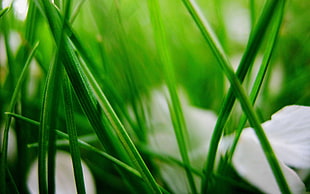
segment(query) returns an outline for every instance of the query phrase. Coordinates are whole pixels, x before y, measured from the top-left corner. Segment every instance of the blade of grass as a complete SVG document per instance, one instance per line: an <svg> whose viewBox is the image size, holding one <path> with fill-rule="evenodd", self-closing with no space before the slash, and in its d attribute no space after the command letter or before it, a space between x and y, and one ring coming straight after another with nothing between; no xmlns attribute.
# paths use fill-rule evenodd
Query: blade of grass
<svg viewBox="0 0 310 194"><path fill-rule="evenodd" d="M275 10L277 13L274 19L275 21L273 24L267 43L265 50L264 57L258 73L254 82L252 89L250 93L250 100L252 104L254 104L257 98L259 91L261 87L266 73L269 65L270 60L274 51L281 24L283 19L284 9L285 5L283 1L282 0L280 7L276 10ZM237 143L241 134L247 119L246 115L243 114L240 120L233 143L227 155L228 155L228 162L230 161L233 156L233 154L237 145Z"/></svg>
<svg viewBox="0 0 310 194"><path fill-rule="evenodd" d="M55 193L55 172L56 140L55 133L54 129L56 128L57 120L58 105L59 101L58 97L57 88L59 88L63 69L61 65L61 59L62 57L60 48L62 48L63 42L64 27L65 21L69 13L70 1L67 1L64 12L64 18L58 22L57 34L55 34L55 41L58 48L56 55L55 60L50 67L48 73L44 92L42 109L41 110L41 123L39 133L39 150L38 155L39 191L42 193ZM50 13L54 16L57 15L55 11ZM43 1L43 5L48 4L47 1Z"/></svg>
<svg viewBox="0 0 310 194"><path fill-rule="evenodd" d="M96 88L100 94L100 102L105 115L103 119L97 114L97 101L93 93L85 76L81 69L81 65L76 53L73 49L73 46L68 36L64 34L64 44L62 50L62 60L74 89L83 108L88 118L92 124L99 138L104 145L114 151L113 153L119 153L119 157L129 157L131 161L140 172L145 182L153 193L161 193L161 191L145 164L142 158L132 142L124 128L97 83ZM57 40L58 35L57 35L60 23L60 16L55 8L49 1L41 1L45 11L44 14L45 14L50 25L51 30L54 35L54 39ZM104 122L113 128L114 131L105 128L102 122ZM123 146L112 146L115 145L120 145L120 141ZM115 139L115 134L116 134L119 139ZM120 149L122 147L125 149Z"/></svg>
<svg viewBox="0 0 310 194"><path fill-rule="evenodd" d="M87 79L82 71L80 62L72 44L72 43L67 35L72 33L69 27L64 35L64 40L63 47L59 49L61 49L63 53L61 57L67 73L75 91L86 115L93 126L97 135L98 135L99 139L104 146L109 152L114 153L120 157L124 156L124 152L119 150L118 148L121 147L118 140L115 135L111 130L105 129L110 126L106 124L106 119L102 119L100 110L98 110L98 103L87 80ZM47 11L42 13L45 14L50 24L51 29L55 39L61 35L58 35L59 31L59 27L61 24L61 16L56 7L55 7L49 2L43 1L43 6L42 10L46 10Z"/></svg>
<svg viewBox="0 0 310 194"><path fill-rule="evenodd" d="M255 1L254 0L250 0L249 5L250 9L251 27L252 25L252 29L254 25L256 20L256 12L255 7L256 9L255 5Z"/></svg>
<svg viewBox="0 0 310 194"><path fill-rule="evenodd" d="M78 138L77 134L75 121L74 116L74 112L73 108L74 106L72 102L72 92L70 87L68 78L66 77L65 77L63 82L64 104L65 113L66 119L66 123L69 136L69 141L70 149L72 160L74 172L76 187L78 193L81 194L86 193L85 188L84 179L81 162L81 157L79 148L78 143Z"/></svg>
<svg viewBox="0 0 310 194"><path fill-rule="evenodd" d="M114 157L107 153L93 146L86 142L79 139L76 140L78 140L78 144L80 147L92 152L93 152L105 158L105 159L109 160L116 165L120 167L129 172L137 177L142 179L142 178L139 172L135 169L123 162ZM6 114L17 119L24 121L38 127L40 126L40 122L30 119L21 115L9 112L5 112L5 114ZM56 134L60 137L68 140L70 139L69 135L61 131L56 129ZM29 148L36 147L38 147L38 143L34 143L28 145Z"/></svg>
<svg viewBox="0 0 310 194"><path fill-rule="evenodd" d="M262 14L257 24L252 31L245 53L244 53L236 74L241 81L243 81L248 70L250 66L253 62L257 52L262 42L264 36L270 23L270 20L273 16L275 7L277 7L277 2L270 2L271 4L266 4ZM232 88L230 88L224 102L215 127L210 144L209 152L205 169L206 174L207 172L206 180L211 172L214 164L217 147L224 128L225 124L232 109L235 99L234 93ZM263 151L266 153L266 150ZM207 182L204 183L207 184Z"/></svg>
<svg viewBox="0 0 310 194"><path fill-rule="evenodd" d="M108 160L109 160L116 165L124 169L137 177L142 179L142 178L139 172L135 169L123 162L109 154L93 146L86 142L79 139L77 139L78 141L78 145L85 149L89 151L91 151L99 155L100 155ZM30 119L21 115L9 112L5 112L5 114L15 118L26 122L38 127L40 126L40 122ZM56 129L56 134L60 137L69 140L69 135L61 131ZM30 144L27 146L31 148L34 147L38 147L38 143L33 143L35 144Z"/></svg>
<svg viewBox="0 0 310 194"><path fill-rule="evenodd" d="M39 189L40 193L46 193L53 190L55 186L54 181L54 177L55 152L55 146L53 145L55 142L55 135L53 129L56 128L58 105L58 93L56 92L60 85L60 80L55 76L61 75L62 71L57 59L52 64L49 69L45 86L43 101L41 112L41 117L40 119L41 123L39 131L39 146L38 157Z"/></svg>
<svg viewBox="0 0 310 194"><path fill-rule="evenodd" d="M0 18L6 14L11 8L11 6L5 8L1 10L0 11Z"/></svg>
<svg viewBox="0 0 310 194"><path fill-rule="evenodd" d="M16 60L13 53L12 47L9 40L10 40L10 29L12 24L10 22L9 17L2 17L0 21L1 27L1 31L3 34L5 49L7 61L8 72L8 79L7 79L5 84L9 85L8 86L8 88L14 88L17 82L18 76L20 72L19 73L18 69L15 64L15 60Z"/></svg>
<svg viewBox="0 0 310 194"><path fill-rule="evenodd" d="M187 166L181 161L180 160L173 157L169 155L157 152L149 148L147 147L149 146L141 146L139 147L142 152L148 155L149 155L157 160L159 160L165 163L170 164L173 166L175 166L176 165L185 169L186 168L190 168L192 173L193 173L198 176L202 177L203 176L202 172L192 167Z"/></svg>
<svg viewBox="0 0 310 194"><path fill-rule="evenodd" d="M135 176L142 179L142 178L139 172L135 169L125 163L110 155L105 152L104 152L89 144L81 140L78 140L78 143L81 148L83 148L89 151L91 151L103 157L108 160L112 161L111 162L125 170ZM58 130L57 131L57 135L63 138L68 139L69 139L69 136L66 134Z"/></svg>
<svg viewBox="0 0 310 194"><path fill-rule="evenodd" d="M15 124L15 128L16 136L18 144L18 158L16 166L16 170L18 173L17 180L17 184L20 191L22 193L28 192L27 182L27 178L30 161L30 153L27 147L32 135L31 130L28 125L24 125L17 120L16 120ZM29 1L29 6L25 23L25 32L24 30L25 38L22 43L21 48L16 56L17 60L17 64L18 68L22 67L27 59L29 51L33 46L37 38L37 30L39 26L38 23L39 20L37 8L35 6L33 1ZM30 76L32 72L31 70L27 73L27 77L21 89L20 108L20 115L27 115L32 114L28 107L29 103L29 99L27 99L29 86L30 87L29 83L33 78ZM36 52L35 61L39 64L41 64L38 56L40 55L40 49L47 44L45 43L39 46Z"/></svg>
<svg viewBox="0 0 310 194"><path fill-rule="evenodd" d="M170 56L169 57L168 47L165 36L165 32L164 27L162 23L162 18L160 12L160 6L158 0L148 0L148 6L150 14L153 29L155 42L157 47L157 50L159 54L160 61L164 70L165 81L167 82L169 93L171 100L169 103L169 107L172 121L173 122L174 130L178 145L182 160L186 166L185 170L189 184L191 192L193 193L197 193L197 191L192 172L191 172L190 168L191 168L189 156L188 151L188 142L187 140L188 134L179 98L176 91L176 86L173 67Z"/></svg>
<svg viewBox="0 0 310 194"><path fill-rule="evenodd" d="M126 131L124 127L118 118L113 109L109 103L106 97L102 91L99 85L95 79L86 65L82 63L82 67L86 75L89 80L92 87L93 91L97 98L99 103L103 109L104 112L108 119L123 145L124 148L127 152L134 164L141 174L141 175L146 182L153 190L152 192L161 192L158 187L158 186L153 177L146 166L141 156Z"/></svg>
<svg viewBox="0 0 310 194"><path fill-rule="evenodd" d="M6 179L7 159L8 143L8 139L9 131L12 119L10 115L6 121L5 127L3 135L1 152L1 156L0 161L1 159L0 174L1 174L0 179L0 193L6 193ZM21 89L22 84L26 76L26 72L28 71L30 64L31 61L38 47L39 43L36 43L29 55L22 71L18 80L12 96L11 101L9 106L9 110L10 112L14 112L15 106L17 102L19 93Z"/></svg>
<svg viewBox="0 0 310 194"><path fill-rule="evenodd" d="M134 126L134 124L132 121L131 117L127 111L122 107L124 107L123 103L124 103L120 96L117 95L117 92L111 80L106 77L106 76L101 74L94 68L98 66L94 60L89 54L85 46L81 40L77 35L77 34L73 32L69 24L66 26L68 27L68 31L70 31L70 39L78 51L83 60L88 66L90 69L92 75L97 78L101 78L102 79L98 81L100 84L101 88L103 88L104 92L109 93L114 102L113 105L115 111L122 114L130 124L130 126Z"/></svg>
<svg viewBox="0 0 310 194"><path fill-rule="evenodd" d="M9 184L7 185L11 184L13 188L14 193L18 194L22 192L19 191L19 189L14 180L14 178L11 173L9 169L7 167L7 172L9 179Z"/></svg>
<svg viewBox="0 0 310 194"><path fill-rule="evenodd" d="M138 139L143 142L146 141L145 120L145 115L143 107L139 93L139 89L142 89L137 86L138 82L137 78L138 79L134 72L135 72L135 66L130 58L129 53L130 48L127 47L130 43L126 38L126 33L122 19L119 6L119 2L118 0L114 0L113 2L115 9L116 14L115 21L116 24L119 29L116 33L116 34L121 52L119 53L124 53L121 58L123 59L125 64L126 64L123 68L125 69L124 74L125 72L125 78L128 85L130 91L129 96L130 104L134 114L134 116L138 126L133 128Z"/></svg>
<svg viewBox="0 0 310 194"><path fill-rule="evenodd" d="M290 193L289 188L281 170L278 161L263 130L256 114L247 97L245 92L240 83L244 78L249 67L252 63L262 40L263 36L266 31L266 27L268 26L273 15L273 11L278 5L280 1L267 1L262 14L257 25L252 32L247 48L244 54L237 71L237 77L235 74L222 48L208 24L199 10L197 5L192 0L182 0L185 6L195 22L219 63L219 64L229 80L231 84L231 88L226 98L218 120L212 136L206 164L205 163L204 171L205 175L202 180L202 193L206 193L208 188L208 182L213 170L218 145L227 119L235 100L234 94L238 97L242 107L248 118L252 127L253 127L262 147L279 186L282 192L286 193Z"/></svg>

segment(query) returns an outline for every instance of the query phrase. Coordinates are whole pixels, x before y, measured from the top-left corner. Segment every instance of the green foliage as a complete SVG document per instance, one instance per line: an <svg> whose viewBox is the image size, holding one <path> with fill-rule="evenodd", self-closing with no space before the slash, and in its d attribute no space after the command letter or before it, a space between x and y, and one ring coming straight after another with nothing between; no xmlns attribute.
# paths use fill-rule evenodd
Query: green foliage
<svg viewBox="0 0 310 194"><path fill-rule="evenodd" d="M109 193L166 193L171 192L157 170L156 160L184 168L192 193L231 191L237 193L241 191L258 192L253 187L239 177L230 166L231 158L243 128L248 125L254 128L281 190L285 193L289 192L288 186L260 123L281 107L290 104L310 105L309 32L310 24L309 1L252 1L235 0L231 2L224 1L180 0L119 1L81 0L36 0L28 1L26 18L22 18L15 3L6 7L0 6L0 120L1 136L0 193L27 192L27 176L32 159L39 158L39 187L41 193L55 192L55 155L58 150L65 150L71 153L78 193L86 193L81 164L82 159L88 164L96 181L98 191ZM148 146L149 117L147 100L151 91L165 84L169 91L167 97L173 127L180 151L181 161L153 152ZM203 172L192 168L189 157L189 134L192 130L186 127L179 88L184 90L194 106L218 112L218 120L210 144ZM223 160L224 170L217 170L214 165L221 136L237 131L234 146ZM15 131L17 140L17 152L15 160L9 161L8 156L10 131ZM202 188L195 188L194 175L202 179ZM235 32L239 30L243 33L241 42ZM236 64L233 59L237 56L243 56ZM218 188L218 182L223 188Z"/></svg>

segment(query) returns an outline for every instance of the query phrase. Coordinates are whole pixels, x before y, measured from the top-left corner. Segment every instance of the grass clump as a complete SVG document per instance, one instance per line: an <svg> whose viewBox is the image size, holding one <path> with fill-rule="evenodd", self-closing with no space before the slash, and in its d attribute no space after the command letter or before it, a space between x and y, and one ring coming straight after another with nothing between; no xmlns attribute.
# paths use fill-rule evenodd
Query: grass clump
<svg viewBox="0 0 310 194"><path fill-rule="evenodd" d="M280 191L287 194L292 190L279 160L261 123L282 107L292 104L309 106L309 43L307 1L271 1L261 2L236 0L232 2L180 0L168 1L151 0L147 2L112 0L108 1L60 0L55 1L41 0L29 1L26 5L27 10L20 14L17 1L0 1L0 114L1 140L0 193L29 192L28 173L33 160L38 157L38 187L40 193L57 193L57 163L55 158L59 149L71 154L74 178L77 193L87 193L87 184L82 168L82 161L88 165L94 177L97 192L117 193L121 192L144 193L171 193L175 192L169 181L162 173L161 164L167 165L170 169L179 168L190 193L249 192L261 192L236 171L232 163L233 157L244 127L252 127L267 159ZM215 126L205 143L208 151L201 154L202 167L198 169L193 147L200 143L192 138L200 121L196 116L196 107L217 113ZM151 134L171 128L170 137L162 140L168 151L176 144L176 156L152 149ZM224 155L220 154L222 137L236 133L232 145ZM15 157L10 159L10 135L13 131L16 135ZM166 87L163 98L152 104L157 89ZM310 179L306 177L302 180L308 189ZM220 163L216 158L221 155ZM240 58L236 63L233 58Z"/></svg>

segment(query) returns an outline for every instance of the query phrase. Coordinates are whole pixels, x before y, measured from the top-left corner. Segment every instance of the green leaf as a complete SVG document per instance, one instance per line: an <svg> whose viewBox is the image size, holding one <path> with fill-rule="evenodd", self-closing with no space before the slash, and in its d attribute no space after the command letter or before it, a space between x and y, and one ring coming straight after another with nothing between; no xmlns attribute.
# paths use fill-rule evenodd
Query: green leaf
<svg viewBox="0 0 310 194"><path fill-rule="evenodd" d="M0 163L1 161L0 172L1 176L0 177L0 193L6 193L6 181L7 161L8 141L9 130L11 125L12 118L9 116L6 121L5 127L3 135L2 145ZM39 43L37 43L33 48L30 53L28 57L21 73L18 80L15 88L10 102L9 109L10 112L14 112L14 111L22 85L25 78L27 74L26 74L29 68L31 60L32 60L35 53L38 47Z"/></svg>

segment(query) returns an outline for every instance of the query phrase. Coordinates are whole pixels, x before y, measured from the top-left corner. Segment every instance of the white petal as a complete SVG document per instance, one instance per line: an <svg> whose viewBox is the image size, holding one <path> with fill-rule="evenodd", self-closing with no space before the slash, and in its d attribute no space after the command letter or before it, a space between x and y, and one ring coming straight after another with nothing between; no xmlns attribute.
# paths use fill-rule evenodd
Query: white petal
<svg viewBox="0 0 310 194"><path fill-rule="evenodd" d="M286 164L293 167L298 168L310 168L310 107L293 105L291 106L287 106L279 111L273 115L271 120L264 123L263 126L267 136L271 143L274 149L277 156L281 160Z"/></svg>
<svg viewBox="0 0 310 194"><path fill-rule="evenodd" d="M167 185L173 192L174 193L178 193L183 194L181 193L187 194L185 193L190 193L190 188L189 183L188 183L186 174L183 168L172 163L173 164L162 163L158 163L160 167L159 170L161 174L161 176Z"/></svg>
<svg viewBox="0 0 310 194"><path fill-rule="evenodd" d="M58 194L77 193L76 188L73 169L71 158L70 154L66 153L67 152L58 151L56 155L56 166L55 189L57 190L54 192ZM38 186L38 160L36 160L32 163L28 176L27 185L29 189L30 193L34 194L39 193ZM95 182L90 171L85 163L82 160L82 166L84 178L85 186L86 193L95 194L96 192Z"/></svg>
<svg viewBox="0 0 310 194"><path fill-rule="evenodd" d="M190 106L186 106L183 110L184 110L184 114L190 139L189 138L191 149L192 150L194 150L201 146L208 145L211 139L211 137L214 127L216 123L217 117L212 111L209 111L202 109Z"/></svg>
<svg viewBox="0 0 310 194"><path fill-rule="evenodd" d="M17 143L16 134L13 128L11 128L9 129L8 140L8 147L7 158L9 163L13 163L15 161L17 154ZM2 147L2 138L4 134L4 125L0 130L0 136L1 138L0 143L0 147Z"/></svg>
<svg viewBox="0 0 310 194"><path fill-rule="evenodd" d="M260 189L262 192L273 194L277 193L281 193L279 189L271 169L268 163L261 147L256 136L252 133L252 129L245 129L241 136L234 155L233 158L233 164L235 168L242 177L253 185ZM291 190L291 192L296 193L301 193L305 192L305 187L303 183L296 173L291 169L285 165L282 161L278 161Z"/></svg>
<svg viewBox="0 0 310 194"><path fill-rule="evenodd" d="M211 136L217 117L213 112L189 106L185 97L183 95L182 102L184 115L187 126L189 138L189 148L190 160L192 167L201 171L206 157ZM155 91L152 96L150 121L153 129L149 131L148 138L150 148L157 152L165 154L181 161L180 153L171 120L168 105L163 92ZM190 188L184 168L180 167L175 164L168 164L164 162L157 161L160 173L165 182L174 193L190 193ZM196 187L200 188L200 177L194 176Z"/></svg>

